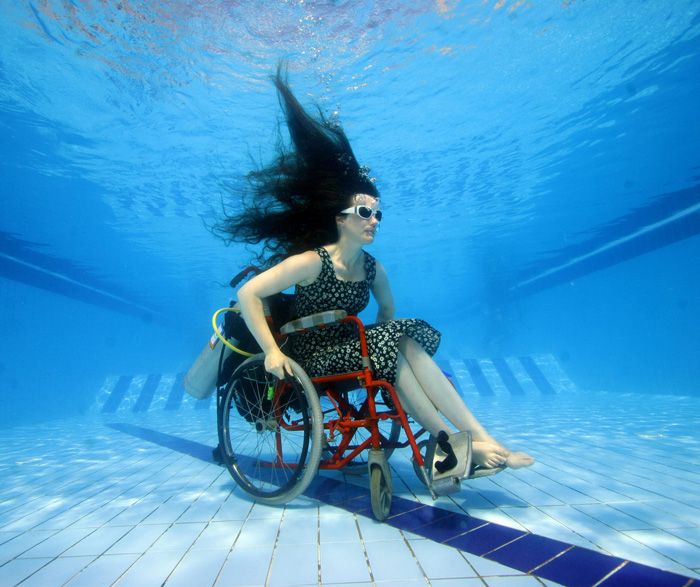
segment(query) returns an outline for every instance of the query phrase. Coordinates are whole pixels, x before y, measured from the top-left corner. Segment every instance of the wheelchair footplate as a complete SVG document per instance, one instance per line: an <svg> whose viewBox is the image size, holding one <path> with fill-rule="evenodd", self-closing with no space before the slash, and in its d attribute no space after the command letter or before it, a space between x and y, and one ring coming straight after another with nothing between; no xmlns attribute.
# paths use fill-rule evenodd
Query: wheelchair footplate
<svg viewBox="0 0 700 587"><path fill-rule="evenodd" d="M421 479L426 484L434 499L441 495L445 495L459 491L461 487L461 481L471 469L472 451L470 432L460 432L449 435L443 433L438 437L432 436L425 442L424 467L415 469Z"/></svg>

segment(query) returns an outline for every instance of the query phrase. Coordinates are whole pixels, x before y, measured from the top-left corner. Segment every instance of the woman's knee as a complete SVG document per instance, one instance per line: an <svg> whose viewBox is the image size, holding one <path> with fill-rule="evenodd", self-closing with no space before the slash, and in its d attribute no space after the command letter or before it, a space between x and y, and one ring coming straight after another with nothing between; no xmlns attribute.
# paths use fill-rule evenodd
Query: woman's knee
<svg viewBox="0 0 700 587"><path fill-rule="evenodd" d="M420 360L424 360L430 357L420 344L418 343L412 338L407 335L403 335L399 340L398 347L401 353L408 362L410 364Z"/></svg>

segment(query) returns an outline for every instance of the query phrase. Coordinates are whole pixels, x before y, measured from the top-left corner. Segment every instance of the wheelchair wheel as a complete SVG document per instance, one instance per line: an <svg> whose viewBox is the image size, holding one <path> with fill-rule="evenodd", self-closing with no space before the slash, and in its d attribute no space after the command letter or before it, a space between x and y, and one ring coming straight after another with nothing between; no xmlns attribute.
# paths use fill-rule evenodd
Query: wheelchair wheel
<svg viewBox="0 0 700 587"><path fill-rule="evenodd" d="M296 363L292 362L294 376L283 382L264 370L264 355L260 354L248 359L235 370L227 386L221 407L220 436L222 446L221 455L225 464L236 483L259 502L267 504L281 504L290 501L306 489L317 473L322 447L323 421L317 394L307 375Z"/></svg>
<svg viewBox="0 0 700 587"><path fill-rule="evenodd" d="M384 521L388 516L390 512L392 497L392 492L389 484L382 467L377 465L371 467L370 474L370 492L371 506L373 514L378 521Z"/></svg>

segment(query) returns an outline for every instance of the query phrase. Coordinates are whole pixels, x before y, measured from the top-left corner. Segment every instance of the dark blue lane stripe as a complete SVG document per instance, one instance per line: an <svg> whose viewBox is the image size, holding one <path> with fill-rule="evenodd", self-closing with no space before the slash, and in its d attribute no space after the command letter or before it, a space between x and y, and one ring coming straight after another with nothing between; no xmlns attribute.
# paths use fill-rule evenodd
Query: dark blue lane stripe
<svg viewBox="0 0 700 587"><path fill-rule="evenodd" d="M183 373L177 374L177 375L164 409L170 411L178 410L182 403L185 391L183 383L185 374Z"/></svg>
<svg viewBox="0 0 700 587"><path fill-rule="evenodd" d="M125 396L127 390L133 378L132 376L121 376L117 382L107 400L103 406L101 412L104 413L114 413L117 409Z"/></svg>
<svg viewBox="0 0 700 587"><path fill-rule="evenodd" d="M587 240L562 249L553 257L549 257L531 266L522 272L512 293L516 297L525 296L588 275L680 241L700 234L700 212L691 210L700 202L700 185L677 191L661 194L653 201L591 231L591 237ZM668 220L685 211L690 211L686 215Z"/></svg>
<svg viewBox="0 0 700 587"><path fill-rule="evenodd" d="M698 583L692 578L622 559L541 536L488 522L474 517L394 496L390 515L384 523L392 526L500 563L523 572L571 587L590 587L596 584L606 587L621 587L631 585L638 587L689 587ZM370 496L368 488L318 475L303 495L366 517L372 517ZM212 463L212 448L200 443L157 431L125 423L107 424L114 429Z"/></svg>
<svg viewBox="0 0 700 587"><path fill-rule="evenodd" d="M491 396L495 395L491 387L486 379L480 366L477 360L473 359L464 359L465 365L480 395L487 396Z"/></svg>
<svg viewBox="0 0 700 587"><path fill-rule="evenodd" d="M212 402L212 398L217 394L213 393L207 397L203 399L198 400L195 404L195 409L199 410L204 409L209 409Z"/></svg>
<svg viewBox="0 0 700 587"><path fill-rule="evenodd" d="M491 360L508 391L513 395L524 395L524 391L512 371L505 359L501 358L495 358Z"/></svg>
<svg viewBox="0 0 700 587"><path fill-rule="evenodd" d="M152 374L147 377L138 399L133 408L133 412L144 412L148 411L156 390L161 378L161 375Z"/></svg>
<svg viewBox="0 0 700 587"><path fill-rule="evenodd" d="M556 392L551 385L532 358L533 357L523 356L520 360L527 373L542 393L546 395L555 395Z"/></svg>

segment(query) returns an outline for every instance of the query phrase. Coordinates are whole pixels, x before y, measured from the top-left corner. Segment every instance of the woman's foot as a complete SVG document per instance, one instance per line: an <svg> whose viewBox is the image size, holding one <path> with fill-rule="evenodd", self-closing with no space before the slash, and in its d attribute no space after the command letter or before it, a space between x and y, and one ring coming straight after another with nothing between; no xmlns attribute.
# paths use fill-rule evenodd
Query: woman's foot
<svg viewBox="0 0 700 587"><path fill-rule="evenodd" d="M474 441L472 444L472 457L475 464L482 467L489 468L494 468L504 466L515 469L531 466L535 460L528 454L524 452L511 452L499 444L486 441Z"/></svg>
<svg viewBox="0 0 700 587"><path fill-rule="evenodd" d="M524 452L510 452L507 456L506 461L506 465L510 468L516 469L531 466L535 462L533 457L528 454Z"/></svg>
<svg viewBox="0 0 700 587"><path fill-rule="evenodd" d="M484 441L472 441L472 458L474 463L479 466L487 468L494 468L506 465L509 452L497 444Z"/></svg>

